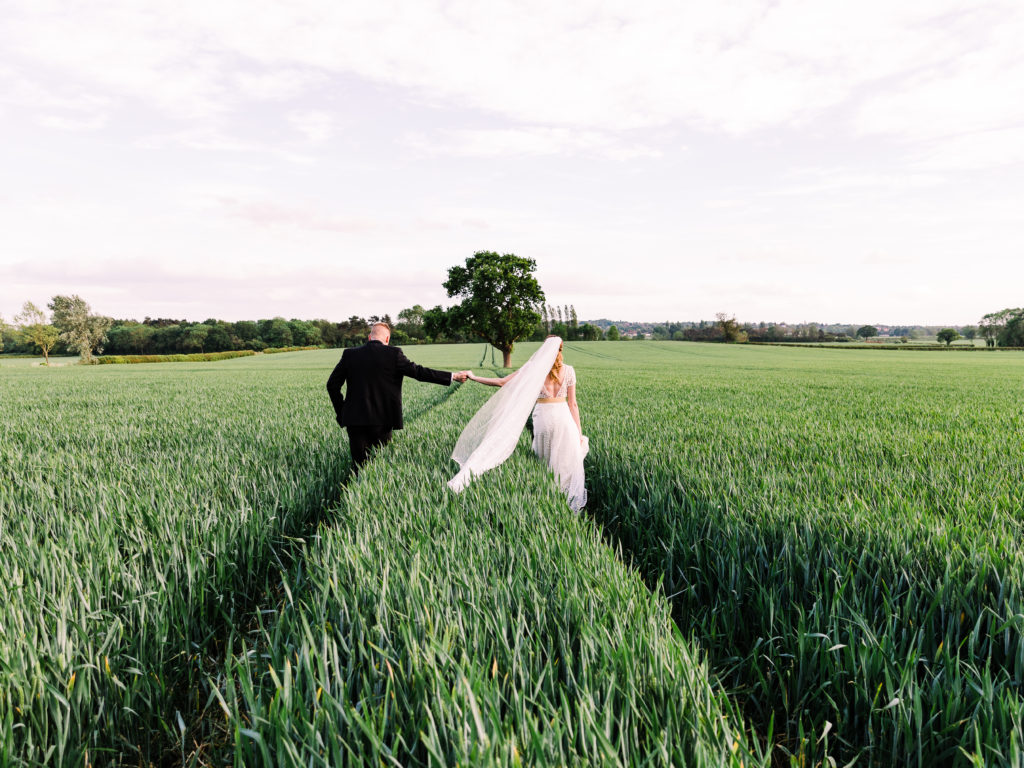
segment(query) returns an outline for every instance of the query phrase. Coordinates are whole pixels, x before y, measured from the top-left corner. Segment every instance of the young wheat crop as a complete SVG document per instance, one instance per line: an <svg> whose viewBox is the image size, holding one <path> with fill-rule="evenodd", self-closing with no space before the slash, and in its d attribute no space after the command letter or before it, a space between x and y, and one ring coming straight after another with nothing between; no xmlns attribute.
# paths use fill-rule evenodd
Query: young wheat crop
<svg viewBox="0 0 1024 768"><path fill-rule="evenodd" d="M229 629L263 598L269 579L288 566L291 538L310 533L326 502L338 497L348 470L348 452L324 391L325 370L338 356L333 351L291 364L280 354L275 368L250 358L209 365L160 366L161 372L132 367L45 369L9 368L0 375L0 542L5 574L0 581L0 765L135 764L161 760L182 738L182 723L191 723L205 702L204 682L210 664L222 654ZM441 388L412 390L408 409L413 419L445 394Z"/></svg>
<svg viewBox="0 0 1024 768"><path fill-rule="evenodd" d="M0 366L0 766L233 762L248 765L766 765L1023 765L1024 416L1019 407L1024 355L882 355L869 351L618 342L566 344L566 360L577 368L583 428L590 437L588 512L573 516L525 438L512 459L455 496L444 487L455 468L448 458L459 431L490 390L409 385L406 390L407 429L348 486L348 447L322 388L338 351L288 353L203 364L46 369ZM480 346L417 347L416 362L436 367L467 368L480 359ZM517 365L536 347L527 343L516 348Z"/></svg>

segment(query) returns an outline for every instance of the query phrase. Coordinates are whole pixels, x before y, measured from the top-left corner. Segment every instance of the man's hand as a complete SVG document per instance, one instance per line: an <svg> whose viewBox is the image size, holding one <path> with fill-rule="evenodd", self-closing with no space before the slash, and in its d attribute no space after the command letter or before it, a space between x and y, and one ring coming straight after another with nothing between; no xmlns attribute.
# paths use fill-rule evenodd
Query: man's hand
<svg viewBox="0 0 1024 768"><path fill-rule="evenodd" d="M463 371L453 372L452 377L453 381L461 383L465 382L469 376L471 372L467 370Z"/></svg>

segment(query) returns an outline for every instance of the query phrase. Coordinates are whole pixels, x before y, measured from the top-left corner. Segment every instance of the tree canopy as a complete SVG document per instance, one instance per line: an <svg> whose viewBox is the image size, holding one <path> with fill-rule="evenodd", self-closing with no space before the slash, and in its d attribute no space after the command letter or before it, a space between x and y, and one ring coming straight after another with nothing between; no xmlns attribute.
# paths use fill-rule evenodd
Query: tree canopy
<svg viewBox="0 0 1024 768"><path fill-rule="evenodd" d="M1024 309L1018 309L1007 319L1006 323L999 336L999 342L1000 346L1013 347L1024 347Z"/></svg>
<svg viewBox="0 0 1024 768"><path fill-rule="evenodd" d="M716 322L724 335L725 341L733 343L742 343L748 341L748 335L742 328L734 316L730 317L725 313L716 313Z"/></svg>
<svg viewBox="0 0 1024 768"><path fill-rule="evenodd" d="M996 312L986 314L979 322L978 331L986 339L987 346L1024 347L1024 308L1007 308Z"/></svg>
<svg viewBox="0 0 1024 768"><path fill-rule="evenodd" d="M47 322L46 313L29 301L24 304L21 312L15 316L15 321L19 326L23 340L37 348L43 353L45 365L49 365L49 354L56 344L60 335L58 329Z"/></svg>
<svg viewBox="0 0 1024 768"><path fill-rule="evenodd" d="M545 300L545 296L533 273L536 268L535 260L510 254L499 255L495 252L479 251L466 260L465 265L451 267L444 285L449 297L461 298L462 302L449 310L449 325L455 321L503 352L503 367L511 367L511 355L515 342L530 335L541 321L541 315L538 310Z"/></svg>
<svg viewBox="0 0 1024 768"><path fill-rule="evenodd" d="M938 332L937 337L938 341L944 343L948 346L950 346L952 342L960 338L960 334L953 328L943 328Z"/></svg>
<svg viewBox="0 0 1024 768"><path fill-rule="evenodd" d="M90 305L77 295L68 296L58 295L53 297L48 306L53 311L53 324L60 332L60 338L68 347L78 352L83 363L90 363L94 353L101 353L107 338L107 333L113 324L113 320L108 317L91 314Z"/></svg>

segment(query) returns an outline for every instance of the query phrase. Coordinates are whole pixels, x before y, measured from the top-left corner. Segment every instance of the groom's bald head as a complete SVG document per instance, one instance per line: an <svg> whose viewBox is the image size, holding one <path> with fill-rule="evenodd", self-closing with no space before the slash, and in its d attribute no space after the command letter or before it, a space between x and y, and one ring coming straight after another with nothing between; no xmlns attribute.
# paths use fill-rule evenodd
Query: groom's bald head
<svg viewBox="0 0 1024 768"><path fill-rule="evenodd" d="M389 343L390 335L390 327L385 323L379 322L373 324L370 329L369 339L380 341L385 344Z"/></svg>

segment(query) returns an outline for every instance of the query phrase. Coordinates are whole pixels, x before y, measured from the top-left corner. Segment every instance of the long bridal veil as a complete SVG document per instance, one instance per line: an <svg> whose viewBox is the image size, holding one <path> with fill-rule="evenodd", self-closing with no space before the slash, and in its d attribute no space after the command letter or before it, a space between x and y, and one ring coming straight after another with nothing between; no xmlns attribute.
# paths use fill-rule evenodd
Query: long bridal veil
<svg viewBox="0 0 1024 768"><path fill-rule="evenodd" d="M550 336L519 370L516 376L499 389L478 411L465 427L451 456L462 468L447 485L457 493L464 489L474 477L501 464L512 454L528 418L536 402L544 381L557 356L562 339Z"/></svg>

